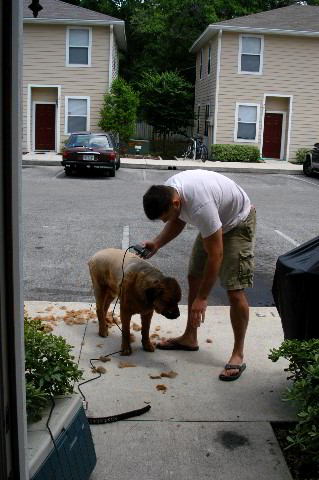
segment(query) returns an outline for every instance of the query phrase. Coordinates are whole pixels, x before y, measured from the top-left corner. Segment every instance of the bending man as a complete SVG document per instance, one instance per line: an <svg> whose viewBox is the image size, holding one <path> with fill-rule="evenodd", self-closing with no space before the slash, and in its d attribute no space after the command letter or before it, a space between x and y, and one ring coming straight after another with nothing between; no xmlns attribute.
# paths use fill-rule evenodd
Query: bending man
<svg viewBox="0 0 319 480"><path fill-rule="evenodd" d="M256 212L244 190L231 180L221 174L204 170L183 171L173 176L163 185L152 185L143 197L143 205L146 216L151 220L160 219L166 224L157 237L143 243L150 252L148 259L162 247L179 235L187 223L198 227L199 233L194 243L189 263L188 278L189 291L188 298L188 318L185 331L182 336L158 344L157 349L198 351L197 329L204 320L208 297L219 275L222 287L226 289L230 304L230 317L234 335L234 347L229 361L219 376L220 380L236 380L246 367L244 361L244 341L249 319L249 308L244 289L253 285L254 253L256 230Z"/></svg>

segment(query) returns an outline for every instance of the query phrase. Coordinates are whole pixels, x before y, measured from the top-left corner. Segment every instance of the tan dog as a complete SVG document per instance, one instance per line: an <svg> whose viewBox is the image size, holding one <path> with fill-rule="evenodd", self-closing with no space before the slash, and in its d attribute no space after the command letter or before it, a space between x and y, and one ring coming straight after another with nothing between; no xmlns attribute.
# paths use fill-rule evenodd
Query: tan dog
<svg viewBox="0 0 319 480"><path fill-rule="evenodd" d="M122 355L131 355L130 336L130 322L133 314L140 314L142 327L142 344L145 351L153 352L155 348L149 338L150 323L154 311L170 319L174 319L180 316L178 303L181 299L181 290L179 284L174 278L166 277L157 269L152 266L146 261L134 254L127 252L125 258L123 267L124 271L124 279L121 287L123 275L122 267L124 250L109 248L98 252L92 256L88 263L96 302L96 307L99 324L99 335L105 338L108 334L108 326L106 320L106 315L112 301L119 296L120 304L120 314L122 325Z"/></svg>

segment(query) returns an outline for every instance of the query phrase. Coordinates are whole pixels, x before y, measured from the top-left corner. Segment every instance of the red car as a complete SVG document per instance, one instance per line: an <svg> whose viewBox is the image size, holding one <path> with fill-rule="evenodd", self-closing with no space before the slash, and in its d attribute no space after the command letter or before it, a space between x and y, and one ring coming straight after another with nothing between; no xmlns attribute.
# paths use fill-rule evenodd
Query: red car
<svg viewBox="0 0 319 480"><path fill-rule="evenodd" d="M120 157L116 142L113 136L109 133L76 132L71 134L65 146L63 153L63 158L60 165L64 166L66 175L70 175L73 170L93 170L108 171L109 177L115 177L115 172L120 166Z"/></svg>

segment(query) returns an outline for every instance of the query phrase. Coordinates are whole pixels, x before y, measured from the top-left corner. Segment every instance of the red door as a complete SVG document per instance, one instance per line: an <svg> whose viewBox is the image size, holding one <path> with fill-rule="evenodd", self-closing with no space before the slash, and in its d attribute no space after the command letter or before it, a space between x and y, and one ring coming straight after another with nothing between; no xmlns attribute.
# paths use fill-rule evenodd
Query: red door
<svg viewBox="0 0 319 480"><path fill-rule="evenodd" d="M55 139L56 135L55 130L55 120L56 104L35 104L35 150L55 150Z"/></svg>
<svg viewBox="0 0 319 480"><path fill-rule="evenodd" d="M264 126L263 151L263 157L268 158L273 158L280 159L281 145L283 114L273 113L265 113Z"/></svg>

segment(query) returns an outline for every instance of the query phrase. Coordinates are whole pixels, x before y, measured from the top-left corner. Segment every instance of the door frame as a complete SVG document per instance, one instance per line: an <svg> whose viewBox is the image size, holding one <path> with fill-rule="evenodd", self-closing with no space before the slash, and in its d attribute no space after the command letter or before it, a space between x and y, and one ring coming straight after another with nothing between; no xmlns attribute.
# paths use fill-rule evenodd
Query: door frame
<svg viewBox="0 0 319 480"><path fill-rule="evenodd" d="M36 151L35 140L35 132L36 120L35 116L36 112L36 105L39 104L51 104L56 105L56 102L42 101L35 101L33 102L32 103L32 151ZM49 152L53 151L57 152L57 129L56 131L57 123L57 119L55 119L55 148L52 150L44 150ZM57 107L55 110L55 114L57 117Z"/></svg>
<svg viewBox="0 0 319 480"><path fill-rule="evenodd" d="M272 97L287 98L289 99L288 110L288 123L287 142L286 149L284 148L282 159L288 162L289 156L290 147L291 129L292 109L293 99L293 95L288 94L268 93L264 93L263 104L262 109L262 126L261 130L260 153L261 157L263 149L264 127L264 121L266 109L266 97ZM272 113L272 110L267 112ZM286 156L285 154L285 150L286 150Z"/></svg>
<svg viewBox="0 0 319 480"><path fill-rule="evenodd" d="M60 145L60 116L61 94L61 85L43 84L28 84L27 110L27 148L28 152L34 152L33 146L34 148L33 134L31 137L31 119L32 97L32 88L57 88L57 98L56 121L56 152L58 152ZM49 102L43 102L46 103L51 103Z"/></svg>
<svg viewBox="0 0 319 480"><path fill-rule="evenodd" d="M283 160L284 158L284 148L285 142L286 122L286 118L287 114L285 111L273 110L265 110L264 114L264 118L267 113L272 114L279 114L283 115L282 122L281 142L280 155L280 160ZM264 131L263 129L263 137L264 136ZM262 142L263 140L264 137L262 138Z"/></svg>

